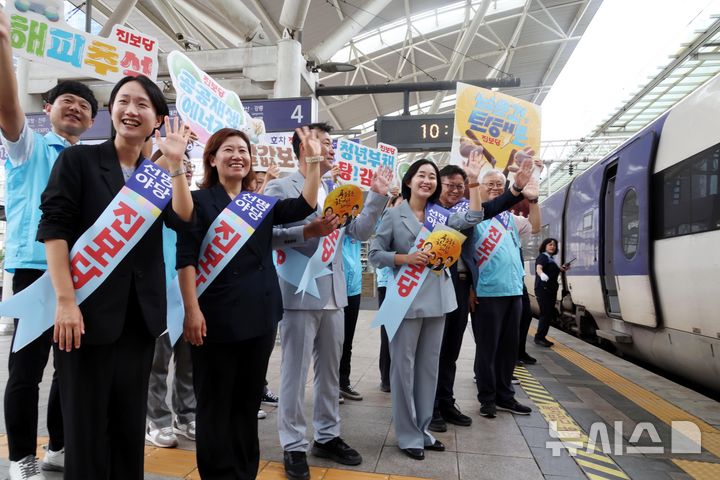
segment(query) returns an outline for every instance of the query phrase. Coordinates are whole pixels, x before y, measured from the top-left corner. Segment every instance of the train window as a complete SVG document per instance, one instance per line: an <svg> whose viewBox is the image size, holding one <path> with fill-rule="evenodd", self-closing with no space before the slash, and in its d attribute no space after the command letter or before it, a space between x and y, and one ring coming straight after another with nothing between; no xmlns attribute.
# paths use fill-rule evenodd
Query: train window
<svg viewBox="0 0 720 480"><path fill-rule="evenodd" d="M621 216L622 226L621 233L621 237L623 252L627 259L632 259L635 255L637 251L639 243L639 207L636 190L631 188L627 192L623 200Z"/></svg>
<svg viewBox="0 0 720 480"><path fill-rule="evenodd" d="M720 145L715 145L655 175L654 180L653 208L654 220L654 238L659 239L720 229Z"/></svg>
<svg viewBox="0 0 720 480"><path fill-rule="evenodd" d="M594 212L590 211L583 216L583 230L588 230L592 229L593 219L593 213Z"/></svg>

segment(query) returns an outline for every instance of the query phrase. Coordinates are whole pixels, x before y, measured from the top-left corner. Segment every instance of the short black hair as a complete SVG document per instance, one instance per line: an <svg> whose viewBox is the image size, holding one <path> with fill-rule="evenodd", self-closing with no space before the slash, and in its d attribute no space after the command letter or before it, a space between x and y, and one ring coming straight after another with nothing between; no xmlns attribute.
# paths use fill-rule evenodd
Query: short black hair
<svg viewBox="0 0 720 480"><path fill-rule="evenodd" d="M53 104L58 97L65 94L71 94L82 98L90 104L91 110L91 118L94 119L98 111L98 103L91 89L84 84L73 80L61 81L53 88L42 94L43 101L49 104Z"/></svg>
<svg viewBox="0 0 720 480"><path fill-rule="evenodd" d="M547 247L550 243L554 242L556 245L556 254L559 247L559 243L556 238L549 237L542 241L539 248L539 252L540 254L545 253Z"/></svg>
<svg viewBox="0 0 720 480"><path fill-rule="evenodd" d="M437 165L432 161L428 159L419 159L413 163L405 174L402 179L401 192L402 197L409 202L411 195L411 190L408 185L418 171L422 166L427 164L431 165L435 171L438 182L440 177ZM435 190L428 199L428 202L436 203L442 190L436 186Z"/></svg>
<svg viewBox="0 0 720 480"><path fill-rule="evenodd" d="M464 182L467 180L467 175L465 171L460 167L456 165L449 164L442 168L439 172L439 178L447 177L452 176L458 174L462 176Z"/></svg>
<svg viewBox="0 0 720 480"><path fill-rule="evenodd" d="M136 76L127 76L118 81L112 90L109 98L108 107L109 112L111 115L113 105L116 97L120 89L126 84L133 81L139 82L147 94L155 110L157 115L162 117L158 130L164 123L164 117L169 115L169 109L167 103L163 94L159 87L149 77L142 75ZM111 123L111 137L115 138L115 130ZM151 134L149 138L154 134L154 130Z"/></svg>
<svg viewBox="0 0 720 480"><path fill-rule="evenodd" d="M311 130L316 129L328 133L332 132L333 127L325 122L318 122L305 125ZM296 131L293 135L292 141L293 151L297 159L299 159L300 147L301 141Z"/></svg>

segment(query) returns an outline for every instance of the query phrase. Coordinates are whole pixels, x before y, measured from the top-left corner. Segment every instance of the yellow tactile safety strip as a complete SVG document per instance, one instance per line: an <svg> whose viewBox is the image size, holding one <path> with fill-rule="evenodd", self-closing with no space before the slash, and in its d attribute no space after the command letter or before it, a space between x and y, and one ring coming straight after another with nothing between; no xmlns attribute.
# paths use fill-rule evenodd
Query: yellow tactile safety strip
<svg viewBox="0 0 720 480"><path fill-rule="evenodd" d="M564 447L590 480L623 479L630 479L623 470L605 453L588 445L589 439L586 434L567 412L529 371L524 367L517 366L515 370L515 375L519 380L524 391L534 401L543 417L554 429L557 439L554 444L557 448ZM553 443L549 442L545 445L552 449Z"/></svg>
<svg viewBox="0 0 720 480"><path fill-rule="evenodd" d="M720 464L717 464L706 462L673 459L673 462L694 478L701 480L717 480L720 476Z"/></svg>
<svg viewBox="0 0 720 480"><path fill-rule="evenodd" d="M668 425L672 425L672 421L688 421L696 425L701 431L701 446L714 455L720 458L720 431L699 418L687 412L667 401L661 397L641 387L611 370L599 364L559 342L555 338L547 337L556 344L551 349L556 353L562 356L608 386L635 403ZM672 459L672 461L696 480L717 480L720 476L720 463Z"/></svg>
<svg viewBox="0 0 720 480"><path fill-rule="evenodd" d="M200 476L197 470L194 451L179 449L168 449L145 446L145 472L163 476L179 478L187 480L200 480ZM419 477L412 477L397 475L345 470L310 466L311 480L426 480ZM257 480L286 480L284 468L281 463L260 460ZM0 435L0 455L3 459L8 457L7 444L7 435ZM41 458L44 454L43 445L47 445L48 437L38 437L37 457Z"/></svg>
<svg viewBox="0 0 720 480"><path fill-rule="evenodd" d="M687 412L649 391L628 380L609 369L593 361L581 354L555 341L555 345L552 350L564 357L619 393L667 424L671 426L673 421L689 421L696 425L702 433L702 447L720 458L720 431L699 418Z"/></svg>

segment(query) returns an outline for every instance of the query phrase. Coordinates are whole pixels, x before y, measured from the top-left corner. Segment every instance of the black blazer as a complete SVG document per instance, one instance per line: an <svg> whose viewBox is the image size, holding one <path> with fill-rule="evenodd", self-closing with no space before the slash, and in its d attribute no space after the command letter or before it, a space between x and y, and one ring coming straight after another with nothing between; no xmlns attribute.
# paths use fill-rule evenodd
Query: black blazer
<svg viewBox="0 0 720 480"><path fill-rule="evenodd" d="M233 342L266 335L274 329L282 317L283 307L277 274L272 259L272 239L273 225L290 223L300 221L314 212L301 194L298 198L279 200L248 241L211 283L199 298L199 304L206 321L207 331L206 342ZM211 224L232 200L219 183L210 188L192 192L196 215L196 223L192 230L178 234L176 269L191 265L197 267L202 242Z"/></svg>
<svg viewBox="0 0 720 480"><path fill-rule="evenodd" d="M166 329L166 292L162 240L162 225L163 221L171 228L178 230L190 228L192 222L183 222L168 205L161 215L162 221L155 221L149 230L94 293L80 304L86 331L82 341L87 344L110 344L120 337L124 325L129 295L137 295L146 326L151 335L158 336ZM39 224L37 240L65 239L71 249L78 238L94 223L125 183L114 144L110 140L101 144L73 146L62 151L51 172L48 184L41 198L42 217Z"/></svg>

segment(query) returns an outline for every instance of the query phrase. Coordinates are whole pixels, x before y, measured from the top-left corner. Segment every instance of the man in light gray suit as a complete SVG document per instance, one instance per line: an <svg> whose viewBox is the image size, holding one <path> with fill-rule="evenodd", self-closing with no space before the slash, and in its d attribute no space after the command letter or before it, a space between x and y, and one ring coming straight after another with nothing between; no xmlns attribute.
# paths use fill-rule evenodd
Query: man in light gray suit
<svg viewBox="0 0 720 480"><path fill-rule="evenodd" d="M311 454L349 465L359 465L362 460L360 454L349 446L340 438L339 397L339 367L344 337L344 321L343 308L347 303L346 286L342 257L342 242L337 240L335 256L327 267L332 273L316 278L320 298L301 292L296 294L298 287L279 277L284 307L284 315L280 327L282 353L278 416L278 427L280 442L283 448L286 474L292 479L310 479L306 455L309 445L306 435L306 422L303 411L304 403L304 390L311 357L314 361L314 402L313 415L314 441ZM328 192L324 183L319 194L317 211L301 222L275 227L273 241L275 248L292 249L309 260L321 245L322 237L331 233L340 223L334 213L323 218L323 204ZM387 201L387 194L392 176L392 170L381 167L374 176L362 213L345 228L345 234L361 241L368 240ZM293 147L299 162L298 171L289 176L270 182L263 193L280 198L293 198L299 195L304 183L305 153L296 134L293 138ZM318 139L323 143L321 170L322 175L331 170L334 157L329 124L309 124L310 129L318 131Z"/></svg>

